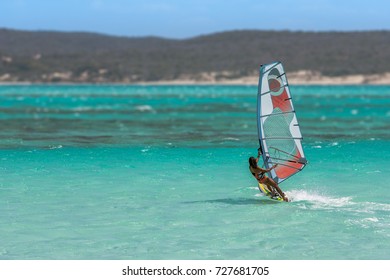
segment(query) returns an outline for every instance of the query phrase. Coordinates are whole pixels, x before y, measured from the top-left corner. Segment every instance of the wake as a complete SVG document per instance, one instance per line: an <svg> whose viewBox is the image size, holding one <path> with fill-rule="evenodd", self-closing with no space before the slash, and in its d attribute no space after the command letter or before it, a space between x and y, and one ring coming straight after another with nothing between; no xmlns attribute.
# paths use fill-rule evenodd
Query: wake
<svg viewBox="0 0 390 280"><path fill-rule="evenodd" d="M286 190L286 194L289 198L292 203L296 203L299 207L307 209L320 209L327 210L336 209L349 212L360 213L369 213L373 214L379 212L386 213L390 212L390 204L386 203L371 202L367 201L354 202L352 197L333 197L326 195L320 193L315 191L295 190L287 191Z"/></svg>
<svg viewBox="0 0 390 280"><path fill-rule="evenodd" d="M319 208L323 208L332 207L330 208L338 207L342 207L351 206L355 204L352 200L352 197L332 197L328 196L315 192L310 192L303 190L293 190L285 192L291 202L309 202L314 208L318 207Z"/></svg>

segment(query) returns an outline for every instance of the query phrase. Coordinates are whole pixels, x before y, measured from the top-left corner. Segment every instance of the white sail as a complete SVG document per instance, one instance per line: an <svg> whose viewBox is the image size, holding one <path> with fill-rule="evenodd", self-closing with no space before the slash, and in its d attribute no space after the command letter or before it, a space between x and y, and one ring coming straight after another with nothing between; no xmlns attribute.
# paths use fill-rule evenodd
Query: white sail
<svg viewBox="0 0 390 280"><path fill-rule="evenodd" d="M259 141L263 154L264 167L269 168L278 163L278 167L272 170L269 175L273 178L275 182L280 183L296 173L302 170L307 163L301 143L302 137L290 94L287 78L282 65L279 61L266 65L262 65L260 69L260 75L258 91L257 116Z"/></svg>

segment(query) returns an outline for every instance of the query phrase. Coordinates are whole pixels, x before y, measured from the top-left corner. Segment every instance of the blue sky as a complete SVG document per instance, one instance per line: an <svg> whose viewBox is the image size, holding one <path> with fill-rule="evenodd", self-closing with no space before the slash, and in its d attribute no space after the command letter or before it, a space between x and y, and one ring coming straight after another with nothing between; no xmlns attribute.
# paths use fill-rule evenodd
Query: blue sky
<svg viewBox="0 0 390 280"><path fill-rule="evenodd" d="M158 36L170 38L185 38L222 31L248 29L322 31L336 30L340 31L361 30L390 30L390 0L237 0L0 0L0 27L28 30L85 31L124 36Z"/></svg>

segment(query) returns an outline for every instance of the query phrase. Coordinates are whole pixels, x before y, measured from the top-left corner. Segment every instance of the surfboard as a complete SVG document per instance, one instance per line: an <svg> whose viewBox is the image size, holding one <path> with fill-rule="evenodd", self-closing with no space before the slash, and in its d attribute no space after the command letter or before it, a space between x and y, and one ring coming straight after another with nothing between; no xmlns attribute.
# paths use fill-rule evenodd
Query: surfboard
<svg viewBox="0 0 390 280"><path fill-rule="evenodd" d="M302 145L303 140L293 104L287 77L281 62L275 62L260 66L260 71L257 98L257 126L259 143L262 154L262 161L259 159L259 167L261 163L264 169L268 169L277 164L279 165L266 174L268 177L273 179L278 185L295 174L301 171L307 164ZM270 192L264 184L259 183L259 190L270 198Z"/></svg>
<svg viewBox="0 0 390 280"><path fill-rule="evenodd" d="M269 190L267 186L261 183L258 183L258 187L261 193L263 193L263 194L271 199L278 201L283 201L283 197L282 199L279 195L275 196L272 196L272 194L270 190Z"/></svg>

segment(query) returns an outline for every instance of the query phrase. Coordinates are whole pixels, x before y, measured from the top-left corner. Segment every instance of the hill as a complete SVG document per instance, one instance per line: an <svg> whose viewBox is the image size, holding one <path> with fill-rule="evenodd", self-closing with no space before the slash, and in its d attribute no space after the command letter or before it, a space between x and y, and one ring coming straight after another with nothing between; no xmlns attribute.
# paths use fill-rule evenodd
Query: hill
<svg viewBox="0 0 390 280"><path fill-rule="evenodd" d="M304 70L329 76L378 74L390 72L390 31L344 32L305 32L249 30L224 32L180 40L151 37L120 37L89 33L75 33L36 31L32 32L4 29L0 29L0 81L63 82L135 82L184 79L203 80L205 73L212 74L215 79L234 79L255 74L260 64L278 60L283 61L287 71L294 72Z"/></svg>

